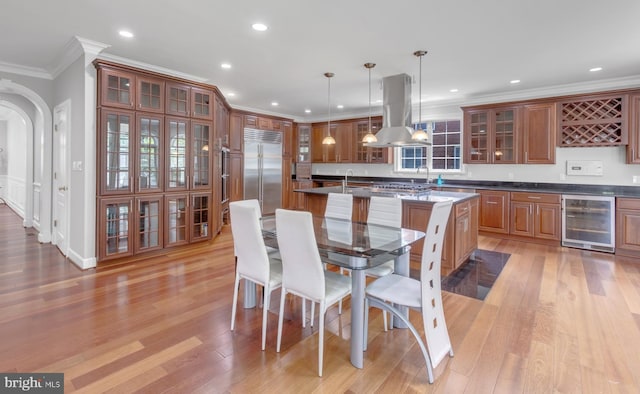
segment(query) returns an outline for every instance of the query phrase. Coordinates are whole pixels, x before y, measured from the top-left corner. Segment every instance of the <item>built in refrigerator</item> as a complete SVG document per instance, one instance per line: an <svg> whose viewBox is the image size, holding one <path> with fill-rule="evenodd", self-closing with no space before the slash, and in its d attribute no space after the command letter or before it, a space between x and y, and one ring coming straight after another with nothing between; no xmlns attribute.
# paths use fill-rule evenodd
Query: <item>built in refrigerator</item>
<svg viewBox="0 0 640 394"><path fill-rule="evenodd" d="M282 134L277 132L244 128L244 199L257 199L260 203L263 215L274 214L276 209L281 207L282 201Z"/></svg>

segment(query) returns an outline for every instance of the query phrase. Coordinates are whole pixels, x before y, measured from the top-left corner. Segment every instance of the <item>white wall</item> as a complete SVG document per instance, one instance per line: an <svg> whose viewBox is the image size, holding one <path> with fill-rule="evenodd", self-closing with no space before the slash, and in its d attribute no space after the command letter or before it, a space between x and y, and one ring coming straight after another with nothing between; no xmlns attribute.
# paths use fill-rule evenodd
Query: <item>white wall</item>
<svg viewBox="0 0 640 394"><path fill-rule="evenodd" d="M27 149L27 133L25 120L14 111L8 111L6 135L7 133L7 145L6 149L7 157L7 192L6 190L7 201L12 207L21 217L25 218L25 209L26 195L25 191L26 181L26 172L27 166L25 153Z"/></svg>
<svg viewBox="0 0 640 394"><path fill-rule="evenodd" d="M94 267L96 263L95 252L95 229L96 225L95 208L95 97L95 69L91 64L87 66L85 56L82 55L54 80L54 107L69 99L71 106L71 118L69 122L69 128L68 149L71 162L80 162L79 170L71 171L68 175L69 198L67 208L73 210L70 216L68 241L69 251L69 258L76 264L82 268ZM70 162L66 165L71 168Z"/></svg>

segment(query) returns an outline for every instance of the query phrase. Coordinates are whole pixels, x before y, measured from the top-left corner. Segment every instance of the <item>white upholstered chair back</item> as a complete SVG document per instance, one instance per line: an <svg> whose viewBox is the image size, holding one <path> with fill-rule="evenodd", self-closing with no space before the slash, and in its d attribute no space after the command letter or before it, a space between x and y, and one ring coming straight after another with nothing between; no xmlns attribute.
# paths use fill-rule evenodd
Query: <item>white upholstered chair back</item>
<svg viewBox="0 0 640 394"><path fill-rule="evenodd" d="M397 198L373 196L370 199L369 209L368 212L367 223L395 227L401 227L402 219L402 199Z"/></svg>
<svg viewBox="0 0 640 394"><path fill-rule="evenodd" d="M328 218L332 218L350 220L352 219L353 201L353 194L329 193L328 195L326 207L324 216Z"/></svg>

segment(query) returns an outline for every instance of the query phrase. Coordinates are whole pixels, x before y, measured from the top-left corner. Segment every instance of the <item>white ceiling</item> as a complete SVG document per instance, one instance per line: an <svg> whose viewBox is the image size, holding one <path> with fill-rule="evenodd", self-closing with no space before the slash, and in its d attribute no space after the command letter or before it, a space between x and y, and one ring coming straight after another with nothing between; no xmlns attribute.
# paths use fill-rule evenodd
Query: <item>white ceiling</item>
<svg viewBox="0 0 640 394"><path fill-rule="evenodd" d="M52 72L58 58L72 38L76 36L110 45L103 53L182 72L218 86L233 107L280 114L300 120L322 119L327 117L327 81L323 73L330 71L336 74L332 81L332 105L343 104L344 110L332 109L332 118L368 112L368 76L364 62L378 63L372 71L374 112L379 114L381 105L374 102L383 96L378 84L382 77L402 73L418 76L418 59L411 54L421 49L430 51L423 59L422 99L425 107L441 103L469 102L484 97L536 94L557 85L579 86L596 82L601 86L640 83L640 1L636 0L462 0L456 1L414 0L385 1L375 0L308 1L300 0L171 1L91 0L2 0L2 22L0 26L0 67L13 64ZM251 24L258 21L269 25L267 32L252 31ZM122 39L117 32L125 27L135 34L134 39ZM234 67L226 71L219 66L225 61ZM418 88L414 85L413 94L414 104L418 99ZM597 66L604 68L595 73L587 70ZM516 85L509 84L514 78L522 81ZM281 104L273 108L271 101Z"/></svg>

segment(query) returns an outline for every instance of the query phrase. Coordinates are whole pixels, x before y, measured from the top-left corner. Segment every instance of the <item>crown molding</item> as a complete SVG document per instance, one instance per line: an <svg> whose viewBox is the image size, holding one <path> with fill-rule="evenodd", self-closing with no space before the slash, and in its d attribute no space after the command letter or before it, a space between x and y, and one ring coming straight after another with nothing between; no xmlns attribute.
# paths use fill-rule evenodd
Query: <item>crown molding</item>
<svg viewBox="0 0 640 394"><path fill-rule="evenodd" d="M138 61L122 57L107 53L101 53L97 58L138 68L154 72L184 79L201 83L206 83L208 79L192 75L174 70Z"/></svg>
<svg viewBox="0 0 640 394"><path fill-rule="evenodd" d="M43 79L53 80L53 78L51 74L44 68L32 67L26 66L10 63L0 61L0 71L20 75Z"/></svg>
<svg viewBox="0 0 640 394"><path fill-rule="evenodd" d="M62 72L81 56L86 54L90 56L92 60L103 50L111 46L111 45L102 43L77 36L73 36L67 43L61 52L51 64L49 68L53 78L57 78Z"/></svg>

